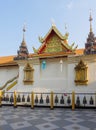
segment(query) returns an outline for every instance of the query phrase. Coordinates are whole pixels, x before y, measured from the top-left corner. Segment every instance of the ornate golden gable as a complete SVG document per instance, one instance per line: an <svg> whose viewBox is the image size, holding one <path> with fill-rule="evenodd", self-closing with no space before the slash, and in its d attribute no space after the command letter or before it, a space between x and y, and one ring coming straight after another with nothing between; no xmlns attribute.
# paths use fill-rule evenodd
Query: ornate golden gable
<svg viewBox="0 0 96 130"><path fill-rule="evenodd" d="M88 81L87 78L87 68L88 68L86 64L84 64L84 63L81 59L80 62L76 65L75 70L75 84L78 85L87 85Z"/></svg>
<svg viewBox="0 0 96 130"><path fill-rule="evenodd" d="M56 27L57 26L52 26L48 33L47 34L44 38L40 37L39 36L39 41L42 43L38 50L38 51L33 47L34 52L36 53L37 51L38 54L47 53L52 53L57 52L55 53L60 52L64 52L65 54L70 52L73 53L75 52L73 51L77 48L75 47L74 49L72 44L72 46L68 45L68 35L70 34L67 33L64 35L61 34Z"/></svg>
<svg viewBox="0 0 96 130"><path fill-rule="evenodd" d="M60 38L55 34L53 34L52 37L49 38L46 44L46 48L44 48L43 53L47 53L46 52L48 53L53 52L61 52L62 51L62 47Z"/></svg>

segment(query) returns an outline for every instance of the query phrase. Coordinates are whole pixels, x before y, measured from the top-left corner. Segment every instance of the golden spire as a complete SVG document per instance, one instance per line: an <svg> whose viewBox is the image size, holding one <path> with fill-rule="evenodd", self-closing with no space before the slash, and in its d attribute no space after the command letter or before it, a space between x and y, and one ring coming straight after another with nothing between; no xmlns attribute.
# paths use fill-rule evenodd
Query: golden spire
<svg viewBox="0 0 96 130"><path fill-rule="evenodd" d="M23 31L23 36L22 45L25 46L26 46L25 37L25 33L26 31L25 26L24 24Z"/></svg>
<svg viewBox="0 0 96 130"><path fill-rule="evenodd" d="M26 31L25 26L24 24L23 31L23 42L25 39L25 33Z"/></svg>
<svg viewBox="0 0 96 130"><path fill-rule="evenodd" d="M90 15L89 19L90 23L90 32L92 32L92 21L93 19L91 13L91 9L90 11Z"/></svg>

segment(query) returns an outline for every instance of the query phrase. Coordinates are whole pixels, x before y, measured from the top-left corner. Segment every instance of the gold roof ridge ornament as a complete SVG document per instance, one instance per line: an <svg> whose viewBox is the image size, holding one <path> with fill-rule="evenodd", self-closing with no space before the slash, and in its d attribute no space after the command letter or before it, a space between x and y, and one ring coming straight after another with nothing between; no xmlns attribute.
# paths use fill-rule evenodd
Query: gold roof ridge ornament
<svg viewBox="0 0 96 130"><path fill-rule="evenodd" d="M67 24L65 22L65 33L64 38L65 36L67 40L68 39L69 33L67 30Z"/></svg>

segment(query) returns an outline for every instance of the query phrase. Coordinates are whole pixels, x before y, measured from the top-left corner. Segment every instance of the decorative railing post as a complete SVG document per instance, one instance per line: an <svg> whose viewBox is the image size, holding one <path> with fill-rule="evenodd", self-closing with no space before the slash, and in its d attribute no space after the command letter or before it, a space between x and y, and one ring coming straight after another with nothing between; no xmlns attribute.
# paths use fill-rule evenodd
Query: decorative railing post
<svg viewBox="0 0 96 130"><path fill-rule="evenodd" d="M96 107L96 91L95 93L95 109Z"/></svg>
<svg viewBox="0 0 96 130"><path fill-rule="evenodd" d="M32 92L31 95L31 108L34 109L34 92Z"/></svg>
<svg viewBox="0 0 96 130"><path fill-rule="evenodd" d="M2 105L2 91L0 89L0 108Z"/></svg>
<svg viewBox="0 0 96 130"><path fill-rule="evenodd" d="M14 108L18 107L17 106L17 102L16 95L16 91L14 91Z"/></svg>
<svg viewBox="0 0 96 130"><path fill-rule="evenodd" d="M51 98L50 105L50 109L53 109L54 107L54 102L53 95L54 95L52 91L51 93Z"/></svg>
<svg viewBox="0 0 96 130"><path fill-rule="evenodd" d="M73 90L72 95L72 110L76 109L75 108L75 92Z"/></svg>

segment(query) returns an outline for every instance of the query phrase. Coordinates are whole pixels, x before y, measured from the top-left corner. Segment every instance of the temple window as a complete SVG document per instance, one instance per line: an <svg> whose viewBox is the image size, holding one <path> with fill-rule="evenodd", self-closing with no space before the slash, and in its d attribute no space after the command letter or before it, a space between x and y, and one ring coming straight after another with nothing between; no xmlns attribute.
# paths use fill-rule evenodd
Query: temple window
<svg viewBox="0 0 96 130"><path fill-rule="evenodd" d="M76 65L75 70L75 84L78 85L87 85L88 82L87 77L87 65L85 64L84 63L81 59L80 62Z"/></svg>
<svg viewBox="0 0 96 130"><path fill-rule="evenodd" d="M28 85L33 84L33 74L34 70L28 62L24 68L24 81L23 79L24 84Z"/></svg>

